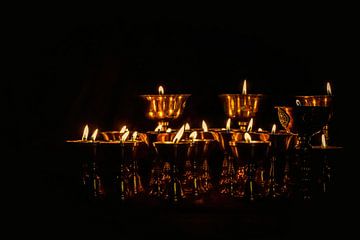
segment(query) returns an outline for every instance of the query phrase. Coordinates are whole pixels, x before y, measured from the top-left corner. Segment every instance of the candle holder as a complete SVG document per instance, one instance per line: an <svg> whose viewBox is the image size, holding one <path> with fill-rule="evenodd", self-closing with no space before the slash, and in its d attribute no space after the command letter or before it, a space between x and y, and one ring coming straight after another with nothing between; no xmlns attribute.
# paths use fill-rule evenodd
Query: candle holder
<svg viewBox="0 0 360 240"><path fill-rule="evenodd" d="M161 174L160 170L155 178L155 183L153 184L152 191L151 195L160 196L164 198L169 200L173 203L177 203L185 197L180 179L183 174L184 166L187 159L190 142L186 141L182 141L178 143L168 142L154 142L154 146L156 150L159 161L163 167Z"/></svg>
<svg viewBox="0 0 360 240"><path fill-rule="evenodd" d="M154 120L158 122L158 126L162 126L160 131L165 131L168 127L170 121L179 118L183 111L185 107L187 99L192 95L189 94L161 94L157 95L140 95L147 101L148 105L146 115L149 119Z"/></svg>
<svg viewBox="0 0 360 240"><path fill-rule="evenodd" d="M220 97L224 103L224 108L226 116L230 118L235 121L237 121L241 131L245 132L250 119L255 117L259 109L259 105L264 95L260 94L221 94Z"/></svg>
<svg viewBox="0 0 360 240"><path fill-rule="evenodd" d="M276 106L278 113L278 117L281 124L287 131L294 134L298 134L298 142L295 147L297 151L297 157L300 161L301 171L301 179L299 189L299 193L301 194L301 198L306 199L311 199L312 193L312 189L311 166L309 160L309 153L312 147L310 143L311 136L322 128L328 121L330 117L330 111L329 107L325 106L296 106L292 107L286 106Z"/></svg>

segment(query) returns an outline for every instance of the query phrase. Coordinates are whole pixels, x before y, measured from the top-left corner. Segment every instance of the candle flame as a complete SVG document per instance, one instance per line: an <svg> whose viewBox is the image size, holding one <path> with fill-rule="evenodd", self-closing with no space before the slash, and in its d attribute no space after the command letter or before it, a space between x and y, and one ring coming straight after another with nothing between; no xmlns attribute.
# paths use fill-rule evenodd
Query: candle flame
<svg viewBox="0 0 360 240"><path fill-rule="evenodd" d="M202 127L204 132L208 132L208 127L205 121L203 119L202 122Z"/></svg>
<svg viewBox="0 0 360 240"><path fill-rule="evenodd" d="M94 141L95 141L98 133L98 129L96 129L91 136L91 140Z"/></svg>
<svg viewBox="0 0 360 240"><path fill-rule="evenodd" d="M273 124L271 132L273 134L277 133L276 132L276 124Z"/></svg>
<svg viewBox="0 0 360 240"><path fill-rule="evenodd" d="M161 86L159 86L158 89L159 95L163 95L164 93L164 88Z"/></svg>
<svg viewBox="0 0 360 240"><path fill-rule="evenodd" d="M193 131L189 136L189 138L193 140L197 138L197 131Z"/></svg>
<svg viewBox="0 0 360 240"><path fill-rule="evenodd" d="M296 104L297 106L301 106L302 105L300 101L301 100L296 99Z"/></svg>
<svg viewBox="0 0 360 240"><path fill-rule="evenodd" d="M173 143L178 143L181 139L185 130L185 126L183 125L179 130L175 136L173 140Z"/></svg>
<svg viewBox="0 0 360 240"><path fill-rule="evenodd" d="M155 129L154 131L156 132L160 132L162 128L162 124L159 124Z"/></svg>
<svg viewBox="0 0 360 240"><path fill-rule="evenodd" d="M326 148L327 146L326 137L325 139L325 134L322 134L321 137L321 148Z"/></svg>
<svg viewBox="0 0 360 240"><path fill-rule="evenodd" d="M245 79L243 83L242 94L246 95L247 93L247 84Z"/></svg>
<svg viewBox="0 0 360 240"><path fill-rule="evenodd" d="M247 131L244 135L244 138L246 143L250 143L252 140L250 135Z"/></svg>
<svg viewBox="0 0 360 240"><path fill-rule="evenodd" d="M166 133L171 133L172 129L170 128L169 127L166 131Z"/></svg>
<svg viewBox="0 0 360 240"><path fill-rule="evenodd" d="M126 141L126 140L130 133L131 132L127 131L122 135L121 140L122 142Z"/></svg>
<svg viewBox="0 0 360 240"><path fill-rule="evenodd" d="M248 132L252 131L253 123L253 118L251 118L248 125L246 133L247 132Z"/></svg>
<svg viewBox="0 0 360 240"><path fill-rule="evenodd" d="M185 126L185 130L190 130L191 129L189 123L186 123Z"/></svg>
<svg viewBox="0 0 360 240"><path fill-rule="evenodd" d="M137 137L138 133L136 130L132 135L132 140L134 140L135 141Z"/></svg>
<svg viewBox="0 0 360 240"><path fill-rule="evenodd" d="M228 119L226 123L226 130L230 130L231 128L231 118L228 118Z"/></svg>
<svg viewBox="0 0 360 240"><path fill-rule="evenodd" d="M89 132L89 128L87 124L84 128L82 137L82 141L86 141L88 137Z"/></svg>
<svg viewBox="0 0 360 240"><path fill-rule="evenodd" d="M127 130L127 126L125 125L121 128L120 133L122 134L126 132Z"/></svg>
<svg viewBox="0 0 360 240"><path fill-rule="evenodd" d="M327 89L327 93L328 95L332 95L331 85L330 82L327 82L326 89Z"/></svg>
<svg viewBox="0 0 360 240"><path fill-rule="evenodd" d="M263 129L262 128L258 128L257 132L258 131L259 132L263 132Z"/></svg>

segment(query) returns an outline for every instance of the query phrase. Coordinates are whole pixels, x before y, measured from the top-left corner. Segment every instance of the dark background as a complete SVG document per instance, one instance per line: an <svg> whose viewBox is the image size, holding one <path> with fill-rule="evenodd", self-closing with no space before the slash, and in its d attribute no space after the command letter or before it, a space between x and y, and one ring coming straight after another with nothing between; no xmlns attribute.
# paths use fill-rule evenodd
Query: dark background
<svg viewBox="0 0 360 240"><path fill-rule="evenodd" d="M64 14L49 12L32 14L21 19L18 42L21 52L19 57L25 77L9 84L16 95L10 95L10 102L15 105L15 129L22 129L25 123L27 139L17 139L15 150L20 150L21 155L35 157L35 161L23 165L37 169L24 185L33 200L25 201L31 210L26 219L32 219L36 212L42 217L41 223L47 222L51 227L59 228L75 226L84 219L68 197L62 183L64 179L64 140L80 138L85 123L89 124L91 129L118 130L123 123L135 130L152 130L157 125L145 118L145 105L138 95L157 93L157 86L164 85L166 93L191 93L186 109L181 119L173 124L177 127L184 121L189 121L193 127L199 127L203 118L212 127L225 126L226 119L218 94L240 92L243 79L248 79L248 93L262 93L268 95L263 106L261 118L257 119L255 126L270 129L273 122L278 121L272 107L277 104L287 104L293 95L325 94L326 81L330 81L336 98L334 119L331 124L332 144L345 146L345 134L341 126L345 120L346 110L341 107L345 101L345 93L350 80L342 77L347 66L344 59L348 43L347 33L350 21L337 14L318 12L312 15L290 12L286 15L270 14L229 14L201 16L197 15L130 15L116 15ZM319 228L333 228L337 223L337 214L343 212L330 201L334 214ZM339 175L344 176L344 166L339 164ZM215 212L212 218L226 217ZM190 233L196 234L196 229L192 227ZM204 228L211 234L213 229ZM323 208L320 212L330 214ZM314 222L310 228L317 229ZM176 218L169 213L169 219ZM318 221L326 219L328 215Z"/></svg>

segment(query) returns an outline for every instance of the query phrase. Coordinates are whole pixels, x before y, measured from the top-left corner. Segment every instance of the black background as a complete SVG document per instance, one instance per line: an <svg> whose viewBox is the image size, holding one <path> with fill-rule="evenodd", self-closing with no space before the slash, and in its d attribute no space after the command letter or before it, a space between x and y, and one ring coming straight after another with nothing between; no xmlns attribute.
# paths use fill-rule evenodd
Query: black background
<svg viewBox="0 0 360 240"><path fill-rule="evenodd" d="M14 136L20 136L26 124L26 134L30 139L16 139L19 144L14 148L26 156L35 156L35 162L23 164L37 169L25 184L26 192L22 197L31 210L24 222L29 223L36 214L40 214L41 222L57 229L72 226L77 227L77 220L67 221L75 216L82 220L73 210L73 205L67 197L63 182L66 168L63 141L79 137L86 122L92 129L117 130L124 124L135 130L151 130L157 125L145 118L145 105L138 95L157 93L157 87L163 84L167 93L192 93L182 118L173 124L176 128L184 121L189 121L193 127L199 127L203 118L212 127L224 126L226 120L218 94L240 92L242 81L248 79L248 93L262 93L268 95L261 118L256 121L257 127L270 129L273 122L277 121L272 107L276 104L287 104L290 96L299 95L325 94L326 81L330 81L336 100L334 119L331 124L332 144L345 146L345 134L341 127L345 119L346 110L341 107L345 102L345 92L350 83L343 76L347 66L344 59L348 43L349 20L332 13L316 12L312 14L290 12L286 14L247 14L197 15L161 14L121 15L65 14L50 12L28 15L20 20L21 26L18 30L19 61L26 76L10 84L15 95L10 95L10 102L15 105L14 129L21 130ZM338 218L333 216L343 211L331 204L335 214L319 228L335 227ZM343 176L344 166L339 164L339 175ZM189 234L198 234L193 227ZM223 216L214 214L213 218Z"/></svg>

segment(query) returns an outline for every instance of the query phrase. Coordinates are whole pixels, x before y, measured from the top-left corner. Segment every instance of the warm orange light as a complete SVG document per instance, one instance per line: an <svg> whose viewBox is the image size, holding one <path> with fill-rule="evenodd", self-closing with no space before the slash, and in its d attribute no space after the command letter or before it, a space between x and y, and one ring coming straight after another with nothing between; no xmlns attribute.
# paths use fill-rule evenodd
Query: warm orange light
<svg viewBox="0 0 360 240"><path fill-rule="evenodd" d="M276 132L276 124L273 124L271 132L273 134L277 133Z"/></svg>
<svg viewBox="0 0 360 240"><path fill-rule="evenodd" d="M301 104L300 100L296 99L296 104L297 106L301 106Z"/></svg>
<svg viewBox="0 0 360 240"><path fill-rule="evenodd" d="M161 131L162 127L162 124L159 124L155 129L154 131L157 132Z"/></svg>
<svg viewBox="0 0 360 240"><path fill-rule="evenodd" d="M189 138L193 140L197 138L197 131L193 131L189 136Z"/></svg>
<svg viewBox="0 0 360 240"><path fill-rule="evenodd" d="M91 137L91 140L94 141L95 141L98 133L98 129L96 129L93 133Z"/></svg>
<svg viewBox="0 0 360 240"><path fill-rule="evenodd" d="M202 127L204 132L208 132L208 127L205 121L203 119L202 122Z"/></svg>
<svg viewBox="0 0 360 240"><path fill-rule="evenodd" d="M183 125L179 130L175 136L173 140L173 143L178 143L181 139L185 130L185 126Z"/></svg>
<svg viewBox="0 0 360 240"><path fill-rule="evenodd" d="M246 143L250 143L252 140L250 134L246 132L244 135L244 138Z"/></svg>
<svg viewBox="0 0 360 240"><path fill-rule="evenodd" d="M263 132L263 129L262 128L258 128L257 132L258 131L259 132Z"/></svg>
<svg viewBox="0 0 360 240"><path fill-rule="evenodd" d="M330 82L327 82L327 87L326 85L327 93L328 95L332 95L331 85Z"/></svg>
<svg viewBox="0 0 360 240"><path fill-rule="evenodd" d="M226 130L230 130L231 128L231 118L228 118L226 125Z"/></svg>
<svg viewBox="0 0 360 240"><path fill-rule="evenodd" d="M248 132L252 131L253 123L253 118L250 119L247 129L247 133Z"/></svg>
<svg viewBox="0 0 360 240"><path fill-rule="evenodd" d="M161 86L159 86L158 89L159 94L162 95L164 94L164 88Z"/></svg>
<svg viewBox="0 0 360 240"><path fill-rule="evenodd" d="M327 146L326 137L325 139L325 134L322 134L321 137L321 148L326 148Z"/></svg>
<svg viewBox="0 0 360 240"><path fill-rule="evenodd" d="M89 128L87 124L84 128L82 138L83 141L86 141L88 137L89 132Z"/></svg>
<svg viewBox="0 0 360 240"><path fill-rule="evenodd" d="M190 130L191 129L189 123L186 123L185 126L185 130Z"/></svg>
<svg viewBox="0 0 360 240"><path fill-rule="evenodd" d="M245 79L243 83L242 94L246 95L247 93L247 86L246 81Z"/></svg>
<svg viewBox="0 0 360 240"><path fill-rule="evenodd" d="M127 128L127 126L125 125L121 128L120 133L122 134L126 132Z"/></svg>
<svg viewBox="0 0 360 240"><path fill-rule="evenodd" d="M138 133L136 130L132 135L132 140L134 140L135 141L137 137Z"/></svg>
<svg viewBox="0 0 360 240"><path fill-rule="evenodd" d="M122 135L121 140L122 141L124 141L122 142L126 141L126 140L130 133L131 132L127 131Z"/></svg>
<svg viewBox="0 0 360 240"><path fill-rule="evenodd" d="M171 133L172 129L170 128L169 127L166 131L167 133Z"/></svg>

